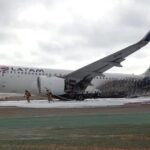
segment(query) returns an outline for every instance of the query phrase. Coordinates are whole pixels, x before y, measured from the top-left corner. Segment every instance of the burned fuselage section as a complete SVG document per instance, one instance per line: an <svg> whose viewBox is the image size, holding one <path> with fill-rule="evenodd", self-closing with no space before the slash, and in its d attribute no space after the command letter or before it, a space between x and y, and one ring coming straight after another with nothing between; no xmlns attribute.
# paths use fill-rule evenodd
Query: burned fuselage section
<svg viewBox="0 0 150 150"><path fill-rule="evenodd" d="M100 97L120 98L121 97L132 97L148 95L150 94L150 77L142 77L138 78L133 78L119 79L109 80L107 81L103 84L98 87L96 88L101 91L100 93Z"/></svg>

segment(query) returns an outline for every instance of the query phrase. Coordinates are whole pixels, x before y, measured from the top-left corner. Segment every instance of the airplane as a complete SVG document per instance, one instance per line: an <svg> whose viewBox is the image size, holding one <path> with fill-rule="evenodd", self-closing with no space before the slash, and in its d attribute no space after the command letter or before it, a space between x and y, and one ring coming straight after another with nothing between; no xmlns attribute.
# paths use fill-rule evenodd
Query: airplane
<svg viewBox="0 0 150 150"><path fill-rule="evenodd" d="M3 93L24 93L26 89L27 90L31 92L32 94L37 95L45 95L47 94L47 90L50 90L53 95L58 96L65 97L65 96L70 99L84 100L84 95L83 93L91 91L90 87L101 90L100 89L100 87L105 85L106 81L106 79L109 79L109 81L114 81L114 79L118 79L133 78L133 75L116 74L112 74L104 73L106 71L112 68L113 67L122 67L121 62L123 62L124 61L126 57L135 52L149 43L150 39L150 30L141 40L134 44L125 48L105 57L85 66L79 69L74 71L66 70L35 68L15 66L9 66L1 65L0 68L0 92ZM134 78L138 79L141 77L139 76L134 76Z"/></svg>

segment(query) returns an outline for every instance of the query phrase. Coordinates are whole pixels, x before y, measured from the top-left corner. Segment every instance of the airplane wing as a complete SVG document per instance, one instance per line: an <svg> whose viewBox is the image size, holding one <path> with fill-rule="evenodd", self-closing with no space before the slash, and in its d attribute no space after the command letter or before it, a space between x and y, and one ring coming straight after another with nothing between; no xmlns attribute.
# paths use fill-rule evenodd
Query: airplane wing
<svg viewBox="0 0 150 150"><path fill-rule="evenodd" d="M115 66L118 67L122 67L120 63L125 60L126 57L138 50L147 44L150 40L150 30L143 39L136 43L123 49L105 57L99 60L81 68L77 70L72 72L66 76L66 80L69 82L70 80L72 84L74 81L74 85L80 84L81 87L81 84L89 83L92 79L93 78L98 75L103 75L103 71L104 72L111 68Z"/></svg>

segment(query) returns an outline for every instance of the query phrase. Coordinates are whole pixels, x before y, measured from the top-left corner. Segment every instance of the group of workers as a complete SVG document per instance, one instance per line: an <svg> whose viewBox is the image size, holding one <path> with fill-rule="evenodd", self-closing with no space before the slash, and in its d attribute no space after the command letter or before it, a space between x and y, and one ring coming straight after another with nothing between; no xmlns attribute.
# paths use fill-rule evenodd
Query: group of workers
<svg viewBox="0 0 150 150"><path fill-rule="evenodd" d="M53 97L51 91L47 89L46 92L46 93L48 100L49 104L52 100L53 102ZM27 90L25 90L25 95L24 96L26 99L28 103L30 103L31 97L31 93Z"/></svg>

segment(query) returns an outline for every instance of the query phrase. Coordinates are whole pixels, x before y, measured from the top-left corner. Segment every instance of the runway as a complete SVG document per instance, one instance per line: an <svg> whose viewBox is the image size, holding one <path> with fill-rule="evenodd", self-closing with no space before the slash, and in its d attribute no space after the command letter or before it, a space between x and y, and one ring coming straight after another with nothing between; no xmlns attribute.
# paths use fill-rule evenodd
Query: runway
<svg viewBox="0 0 150 150"><path fill-rule="evenodd" d="M99 107L114 106L118 106L130 104L135 103L150 103L150 98L148 97L141 97L137 98L107 98L91 99L87 99L83 101L60 101L57 99L53 99L55 100L49 103L48 102L47 100L31 100L31 103L27 103L27 101L23 100L19 99L21 100L0 101L0 107L12 107L29 108L94 108Z"/></svg>

